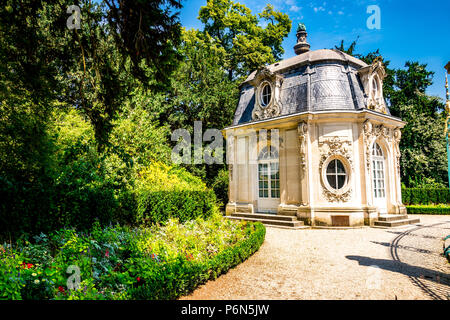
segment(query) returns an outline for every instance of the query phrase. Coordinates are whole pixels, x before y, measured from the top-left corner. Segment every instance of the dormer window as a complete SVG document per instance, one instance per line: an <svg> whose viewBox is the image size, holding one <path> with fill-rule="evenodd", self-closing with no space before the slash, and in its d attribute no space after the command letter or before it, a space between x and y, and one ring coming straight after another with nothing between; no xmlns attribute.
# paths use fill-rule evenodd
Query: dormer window
<svg viewBox="0 0 450 320"><path fill-rule="evenodd" d="M283 79L283 75L271 72L266 66L256 72L255 77L249 83L254 87L255 93L255 103L252 114L252 120L259 120L271 118L279 116L281 111L280 94Z"/></svg>
<svg viewBox="0 0 450 320"><path fill-rule="evenodd" d="M373 98L377 98L378 96L378 82L375 76L372 81L372 96Z"/></svg>
<svg viewBox="0 0 450 320"><path fill-rule="evenodd" d="M270 103L272 95L272 91L271 87L269 83L265 82L264 84L263 82L261 93L261 104L264 108L265 107Z"/></svg>
<svg viewBox="0 0 450 320"><path fill-rule="evenodd" d="M371 110L386 114L387 110L383 97L383 80L386 76L386 72L381 58L376 58L372 64L357 70L364 88L365 98L365 107Z"/></svg>

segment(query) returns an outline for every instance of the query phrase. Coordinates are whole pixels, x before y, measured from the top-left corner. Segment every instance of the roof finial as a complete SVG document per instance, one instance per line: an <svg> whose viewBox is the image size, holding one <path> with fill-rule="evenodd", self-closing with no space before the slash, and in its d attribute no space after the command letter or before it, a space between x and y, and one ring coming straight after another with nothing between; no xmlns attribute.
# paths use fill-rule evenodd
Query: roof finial
<svg viewBox="0 0 450 320"><path fill-rule="evenodd" d="M298 26L296 35L297 37L297 43L294 47L294 50L297 55L307 52L310 50L310 44L306 42L307 36L306 27L303 23L299 23Z"/></svg>

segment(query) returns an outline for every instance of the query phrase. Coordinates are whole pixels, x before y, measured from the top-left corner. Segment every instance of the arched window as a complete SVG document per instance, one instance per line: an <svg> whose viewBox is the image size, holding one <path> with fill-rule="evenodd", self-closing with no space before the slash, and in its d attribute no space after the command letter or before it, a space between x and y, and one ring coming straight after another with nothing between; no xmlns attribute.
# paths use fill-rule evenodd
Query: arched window
<svg viewBox="0 0 450 320"><path fill-rule="evenodd" d="M261 151L258 157L258 160L267 160L274 159L278 160L278 156L279 157L277 148L276 148L272 146L265 146Z"/></svg>
<svg viewBox="0 0 450 320"><path fill-rule="evenodd" d="M275 199L280 198L280 188L279 165L279 154L277 148L272 146L268 146L263 148L260 153L258 157L258 190L259 198L271 198Z"/></svg>
<svg viewBox="0 0 450 320"><path fill-rule="evenodd" d="M385 198L385 180L384 159L384 155L382 150L380 146L376 143L374 143L372 149L372 164L373 182L374 198Z"/></svg>

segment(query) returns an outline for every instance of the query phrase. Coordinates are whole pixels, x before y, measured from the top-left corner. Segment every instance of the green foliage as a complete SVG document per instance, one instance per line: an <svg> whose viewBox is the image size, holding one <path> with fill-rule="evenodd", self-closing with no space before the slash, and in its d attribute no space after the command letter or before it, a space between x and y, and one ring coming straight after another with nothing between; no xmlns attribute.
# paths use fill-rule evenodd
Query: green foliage
<svg viewBox="0 0 450 320"><path fill-rule="evenodd" d="M217 197L219 203L222 208L228 203L228 194L229 178L229 174L228 170L224 169L223 169L218 172L216 177L215 177L211 186L215 193Z"/></svg>
<svg viewBox="0 0 450 320"><path fill-rule="evenodd" d="M263 11L257 15L253 15L247 7L231 0L208 0L206 6L202 6L199 13L199 19L204 24L204 28L203 32L211 36L217 44L226 51L224 66L227 71L230 80L246 76L250 72L263 65L272 63L280 59L284 51L281 45L283 40L289 33L291 29L291 21L287 15L275 10L272 5L267 5ZM264 28L260 25L263 21L268 25Z"/></svg>
<svg viewBox="0 0 450 320"><path fill-rule="evenodd" d="M400 143L401 159L401 179L403 184L408 187L414 187L428 179L432 179L438 184L444 186L448 185L446 150L444 130L445 126L445 120L444 103L440 98L427 95L426 90L432 83L434 73L427 70L427 65L416 62L409 61L405 63L404 68L396 69L389 68L389 61L384 60L387 76L383 82L383 90L386 101L393 116L400 117L407 124L402 130L402 138ZM343 42L337 48L362 60L369 64L376 58L381 57L379 49L366 55L355 54L356 40L346 50Z"/></svg>
<svg viewBox="0 0 450 320"><path fill-rule="evenodd" d="M162 223L173 217L179 218L182 222L200 217L208 218L216 209L216 198L213 190L208 190L203 182L198 178L183 169L170 167L159 163L154 163L139 173L140 178L137 184L137 202L138 206L137 215L137 222L143 222L147 224L154 223Z"/></svg>
<svg viewBox="0 0 450 320"><path fill-rule="evenodd" d="M222 243L217 239L209 243L206 251L196 247L197 242L193 237L192 241L186 241L184 236L179 239L184 243L189 245L179 255L152 255L152 263L145 263L143 258L138 259L134 265L138 267L136 271L140 279L137 286L132 289L131 294L134 299L175 299L178 297L189 293L199 285L210 279L214 279L231 268L245 260L257 250L264 240L265 234L265 228L261 223L255 224L244 224L240 234L240 240L233 240L220 249L211 244L216 244ZM225 233L226 228L215 235L209 233L209 238ZM231 234L235 234L236 227L231 229ZM153 244L150 248L158 247ZM217 221L213 224L218 225Z"/></svg>
<svg viewBox="0 0 450 320"><path fill-rule="evenodd" d="M416 205L439 204L450 204L450 193L448 188L402 188L402 202L406 205Z"/></svg>
<svg viewBox="0 0 450 320"><path fill-rule="evenodd" d="M441 204L437 205L411 205L406 207L407 209L408 214L420 214L441 215L450 215L450 206Z"/></svg>
<svg viewBox="0 0 450 320"><path fill-rule="evenodd" d="M33 242L20 241L13 247L0 246L0 299L49 299L66 300L129 299L174 299L195 289L198 285L216 277L247 258L257 250L264 240L265 230L264 225L242 222L236 222L226 219L218 214L207 220L197 219L181 224L172 218L164 227L154 226L147 228L107 227L102 229L97 223L90 234L79 233L72 229L62 229L47 236L42 234L34 238ZM80 269L80 286L76 290L67 288L66 284L70 273L66 272L72 264ZM40 257L39 252L46 253Z"/></svg>

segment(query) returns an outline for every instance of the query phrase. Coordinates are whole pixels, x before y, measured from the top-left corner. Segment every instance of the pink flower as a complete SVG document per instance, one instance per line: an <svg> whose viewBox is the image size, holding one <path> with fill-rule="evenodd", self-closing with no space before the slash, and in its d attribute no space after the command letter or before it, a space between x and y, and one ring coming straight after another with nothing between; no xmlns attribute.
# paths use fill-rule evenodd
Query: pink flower
<svg viewBox="0 0 450 320"><path fill-rule="evenodd" d="M109 250L107 249L105 253L105 256L108 257L109 257Z"/></svg>

